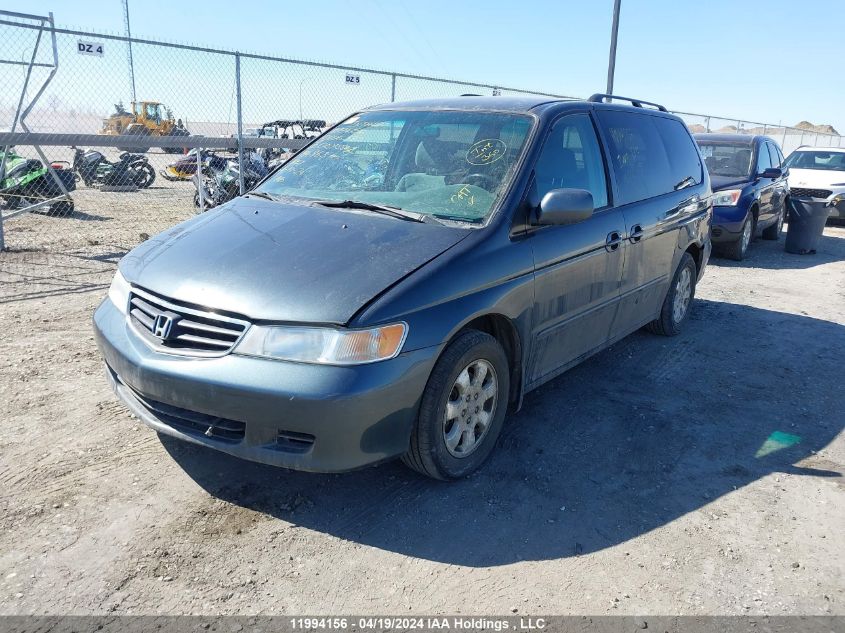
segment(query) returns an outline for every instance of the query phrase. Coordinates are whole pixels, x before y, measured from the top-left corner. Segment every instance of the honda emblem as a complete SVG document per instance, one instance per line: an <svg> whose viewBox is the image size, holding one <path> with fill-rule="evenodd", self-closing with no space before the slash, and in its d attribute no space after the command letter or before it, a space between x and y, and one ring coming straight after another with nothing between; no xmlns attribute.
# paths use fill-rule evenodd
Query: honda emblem
<svg viewBox="0 0 845 633"><path fill-rule="evenodd" d="M170 335L174 321L174 319L167 315L163 314L160 314L156 316L153 326L153 335L162 340L167 340Z"/></svg>

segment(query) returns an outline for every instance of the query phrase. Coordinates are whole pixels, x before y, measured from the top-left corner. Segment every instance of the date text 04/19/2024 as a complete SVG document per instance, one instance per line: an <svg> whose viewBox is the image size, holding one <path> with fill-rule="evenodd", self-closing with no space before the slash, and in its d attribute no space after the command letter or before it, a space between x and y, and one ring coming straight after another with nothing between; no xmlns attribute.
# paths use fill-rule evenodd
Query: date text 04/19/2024
<svg viewBox="0 0 845 633"><path fill-rule="evenodd" d="M289 619L293 630L381 630L460 630L464 631L473 630L504 631L508 630L519 631L537 631L545 629L546 623L544 618L519 617L491 618L457 616L449 617L408 617L371 616L358 618L338 617L298 617Z"/></svg>

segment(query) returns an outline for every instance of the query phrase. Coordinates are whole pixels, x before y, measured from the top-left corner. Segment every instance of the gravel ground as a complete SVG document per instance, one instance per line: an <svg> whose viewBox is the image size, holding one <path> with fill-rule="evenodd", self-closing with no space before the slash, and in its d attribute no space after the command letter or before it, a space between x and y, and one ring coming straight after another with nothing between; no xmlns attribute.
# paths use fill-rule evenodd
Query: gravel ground
<svg viewBox="0 0 845 633"><path fill-rule="evenodd" d="M142 194L80 193L73 218L27 217L8 222L5 233L14 252L0 253L0 318L4 333L0 356L0 398L5 413L0 440L0 614L472 613L477 614L845 614L845 496L843 490L845 400L841 359L845 344L845 229L828 227L818 256L787 256L779 243L756 241L750 259L740 264L715 259L701 284L689 328L674 340L638 332L528 396L523 411L511 417L493 459L475 476L454 484L433 483L393 462L346 475L311 475L253 465L157 435L129 416L108 389L90 329L90 315L106 290L118 258L146 234L191 216L175 185L165 184ZM16 247L25 229L42 250Z"/></svg>

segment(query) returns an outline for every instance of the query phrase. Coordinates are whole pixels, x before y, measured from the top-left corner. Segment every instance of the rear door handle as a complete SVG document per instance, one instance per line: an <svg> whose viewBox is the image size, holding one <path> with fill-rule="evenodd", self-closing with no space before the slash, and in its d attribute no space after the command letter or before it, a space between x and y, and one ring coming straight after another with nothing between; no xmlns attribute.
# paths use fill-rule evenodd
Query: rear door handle
<svg viewBox="0 0 845 633"><path fill-rule="evenodd" d="M644 233L642 227L639 225L635 225L631 227L631 228L628 240L633 244L638 243L642 238Z"/></svg>
<svg viewBox="0 0 845 633"><path fill-rule="evenodd" d="M617 231L612 231L607 235L605 248L608 252L612 252L618 249L622 241L621 232Z"/></svg>

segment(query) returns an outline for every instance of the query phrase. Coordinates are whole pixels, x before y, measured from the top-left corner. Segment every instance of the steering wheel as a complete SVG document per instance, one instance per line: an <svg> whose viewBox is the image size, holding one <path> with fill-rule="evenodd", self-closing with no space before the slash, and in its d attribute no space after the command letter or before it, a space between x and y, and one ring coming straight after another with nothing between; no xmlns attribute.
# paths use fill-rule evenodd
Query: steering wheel
<svg viewBox="0 0 845 633"><path fill-rule="evenodd" d="M496 179L489 174L473 173L462 178L463 183L476 186L484 189L488 191L492 191L498 183Z"/></svg>

